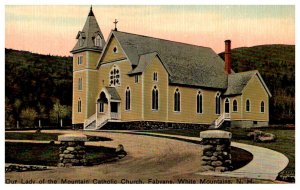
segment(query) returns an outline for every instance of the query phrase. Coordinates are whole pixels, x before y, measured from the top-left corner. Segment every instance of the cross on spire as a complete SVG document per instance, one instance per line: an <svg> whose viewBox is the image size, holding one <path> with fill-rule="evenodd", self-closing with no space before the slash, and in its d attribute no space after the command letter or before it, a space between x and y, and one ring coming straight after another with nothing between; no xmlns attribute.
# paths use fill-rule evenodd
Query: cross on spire
<svg viewBox="0 0 300 190"><path fill-rule="evenodd" d="M116 18L114 22L113 22L115 25L115 29L113 30L117 31L117 24L118 22Z"/></svg>

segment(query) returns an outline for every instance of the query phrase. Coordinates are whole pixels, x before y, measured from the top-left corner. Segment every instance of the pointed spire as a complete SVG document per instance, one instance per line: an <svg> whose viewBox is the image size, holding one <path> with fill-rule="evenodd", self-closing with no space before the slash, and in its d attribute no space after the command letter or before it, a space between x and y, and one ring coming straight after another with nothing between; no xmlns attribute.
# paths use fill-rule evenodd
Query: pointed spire
<svg viewBox="0 0 300 190"><path fill-rule="evenodd" d="M82 30L78 32L77 37L76 35L77 42L71 52L72 53L77 53L77 52L89 50L101 52L105 44L105 41L103 35L95 17L91 5L90 10L90 11L83 28ZM96 35L100 35L102 41L102 45L100 46L96 46L95 43L95 38L98 36Z"/></svg>
<svg viewBox="0 0 300 190"><path fill-rule="evenodd" d="M90 16L94 16L94 14L92 9L92 5L91 5L89 14L87 15Z"/></svg>

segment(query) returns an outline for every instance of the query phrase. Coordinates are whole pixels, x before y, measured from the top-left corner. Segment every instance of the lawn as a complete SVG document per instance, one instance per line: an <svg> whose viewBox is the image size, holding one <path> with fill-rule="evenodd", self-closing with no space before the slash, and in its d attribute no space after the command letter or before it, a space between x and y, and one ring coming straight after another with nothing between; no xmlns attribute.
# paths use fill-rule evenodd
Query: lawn
<svg viewBox="0 0 300 190"><path fill-rule="evenodd" d="M58 135L62 135L63 134L55 133L40 133L22 132L21 133L15 132L6 132L5 135L5 139L20 140L32 140L49 141L57 141L58 139ZM94 136L87 136L89 142L90 141L111 141L112 139L104 137Z"/></svg>
<svg viewBox="0 0 300 190"><path fill-rule="evenodd" d="M23 164L34 165L57 166L59 155L59 145L42 144L32 143L17 143L5 142L5 163L10 163ZM115 152L115 148L102 147L86 146L86 152L87 160L89 165L96 165L105 162L113 160L117 158L117 154Z"/></svg>
<svg viewBox="0 0 300 190"><path fill-rule="evenodd" d="M264 132L275 134L277 138L276 142L268 143L260 143L254 142L250 140L247 138L247 134L249 131L249 129L229 129L232 133L232 141L253 145L268 148L282 153L288 157L289 161L289 163L287 167L281 172L280 171L280 175L287 176L294 176L295 174L295 130L291 129L275 128L262 128L258 130L266 131ZM146 132L151 132L167 134L179 135L195 137L199 137L200 131L201 130L160 130L156 131L148 131Z"/></svg>

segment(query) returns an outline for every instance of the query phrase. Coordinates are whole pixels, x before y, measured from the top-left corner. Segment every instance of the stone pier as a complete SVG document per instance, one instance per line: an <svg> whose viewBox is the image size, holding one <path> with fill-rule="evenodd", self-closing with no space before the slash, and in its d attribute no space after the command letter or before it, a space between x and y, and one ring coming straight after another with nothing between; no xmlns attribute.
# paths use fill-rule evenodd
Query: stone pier
<svg viewBox="0 0 300 190"><path fill-rule="evenodd" d="M201 132L200 133L200 138L202 138L202 155L201 160L202 158L201 166L202 164L203 169L211 171L220 172L228 171L232 168L231 155L231 146L230 148L232 134L230 132L219 130L209 130Z"/></svg>
<svg viewBox="0 0 300 190"><path fill-rule="evenodd" d="M65 135L59 135L58 137L58 141L60 141L59 154L59 159L58 166L60 167L81 166L86 164L86 156L85 145L85 141L87 141L87 136L78 134L67 134Z"/></svg>

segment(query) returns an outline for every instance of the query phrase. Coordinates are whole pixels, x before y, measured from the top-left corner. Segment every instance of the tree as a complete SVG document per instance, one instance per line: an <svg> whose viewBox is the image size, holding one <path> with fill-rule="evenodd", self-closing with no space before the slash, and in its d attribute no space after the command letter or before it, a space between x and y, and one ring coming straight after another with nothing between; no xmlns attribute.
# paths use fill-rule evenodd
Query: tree
<svg viewBox="0 0 300 190"><path fill-rule="evenodd" d="M39 102L37 106L39 111L38 111L39 125L42 119L46 119L47 117L45 106L40 103Z"/></svg>
<svg viewBox="0 0 300 190"><path fill-rule="evenodd" d="M16 99L14 103L14 105L16 112L17 127L18 129L19 127L19 113L20 115L19 110L22 103L20 99Z"/></svg>
<svg viewBox="0 0 300 190"><path fill-rule="evenodd" d="M22 120L22 124L25 126L30 126L30 127L34 126L34 122L38 115L36 111L32 108L27 108L23 110L22 109L20 116L20 117Z"/></svg>
<svg viewBox="0 0 300 190"><path fill-rule="evenodd" d="M62 105L60 104L59 100L53 105L53 109L50 112L50 117L52 121L56 120L57 125L59 125L59 121L61 122L61 126L62 124L63 119L67 117L68 116L70 116L71 111L69 110L71 110L70 106Z"/></svg>

